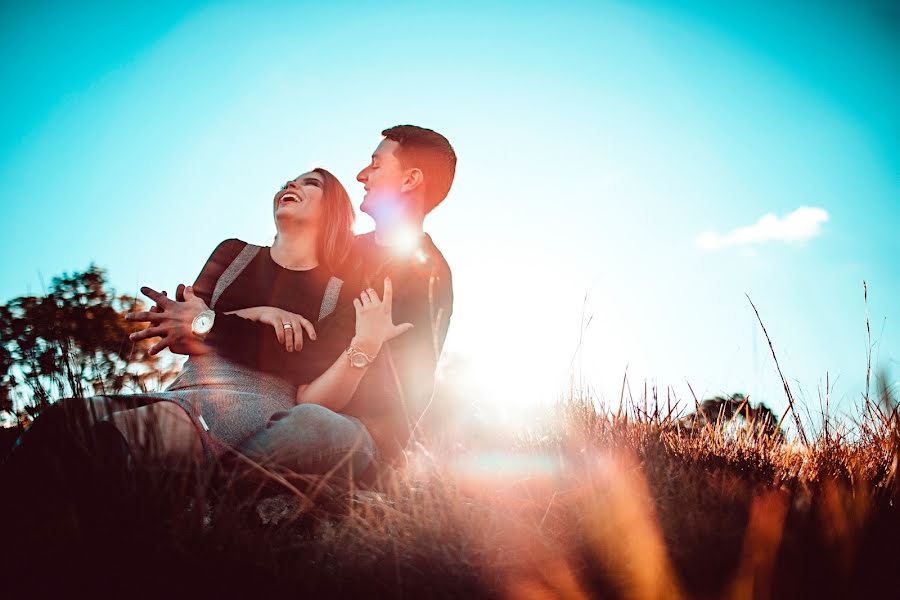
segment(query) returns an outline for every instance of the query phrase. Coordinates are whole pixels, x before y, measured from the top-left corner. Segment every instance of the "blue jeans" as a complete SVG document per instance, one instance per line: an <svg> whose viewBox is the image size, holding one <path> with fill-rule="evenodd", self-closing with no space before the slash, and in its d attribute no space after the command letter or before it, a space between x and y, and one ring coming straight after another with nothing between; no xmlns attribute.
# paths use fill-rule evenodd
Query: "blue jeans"
<svg viewBox="0 0 900 600"><path fill-rule="evenodd" d="M363 424L357 418L334 412L317 404L300 404L287 411L277 412L270 418L266 427L239 445L238 450L256 461L289 469L300 474L323 474L335 469L343 475L349 472L351 477L358 478L376 461L377 450L372 438Z"/></svg>

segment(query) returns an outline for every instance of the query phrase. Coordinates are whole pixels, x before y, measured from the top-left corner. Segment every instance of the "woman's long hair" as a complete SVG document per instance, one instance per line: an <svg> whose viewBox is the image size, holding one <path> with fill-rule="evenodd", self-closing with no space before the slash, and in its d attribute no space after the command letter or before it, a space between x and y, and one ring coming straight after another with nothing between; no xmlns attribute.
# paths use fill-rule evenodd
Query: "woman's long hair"
<svg viewBox="0 0 900 600"><path fill-rule="evenodd" d="M322 212L317 243L317 253L318 261L333 273L337 273L348 256L354 237L352 229L355 219L355 215L350 198L345 188L335 176L323 168L316 168L312 170L322 176L324 181L322 201Z"/></svg>

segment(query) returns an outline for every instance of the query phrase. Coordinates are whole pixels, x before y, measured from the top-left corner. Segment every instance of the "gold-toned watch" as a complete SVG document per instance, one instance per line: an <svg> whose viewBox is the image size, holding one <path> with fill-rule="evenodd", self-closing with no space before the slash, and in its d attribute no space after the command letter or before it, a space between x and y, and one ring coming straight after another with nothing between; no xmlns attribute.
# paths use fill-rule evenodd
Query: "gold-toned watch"
<svg viewBox="0 0 900 600"><path fill-rule="evenodd" d="M376 356L371 356L352 345L346 350L351 366L357 368L364 368L370 365L375 360Z"/></svg>

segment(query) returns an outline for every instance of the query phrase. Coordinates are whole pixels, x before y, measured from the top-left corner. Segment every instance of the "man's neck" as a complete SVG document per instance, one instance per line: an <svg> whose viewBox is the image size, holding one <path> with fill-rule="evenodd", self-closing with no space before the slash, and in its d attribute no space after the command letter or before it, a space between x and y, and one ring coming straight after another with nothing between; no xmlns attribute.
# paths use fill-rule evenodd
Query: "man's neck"
<svg viewBox="0 0 900 600"><path fill-rule="evenodd" d="M316 248L317 244L317 236L315 231L310 231L305 228L292 229L279 231L271 249L272 258L280 265L287 268L311 268L318 265Z"/></svg>
<svg viewBox="0 0 900 600"><path fill-rule="evenodd" d="M375 241L380 246L394 247L401 246L408 246L416 243L421 238L424 233L422 220L403 220L389 223L380 222L376 222L375 233Z"/></svg>

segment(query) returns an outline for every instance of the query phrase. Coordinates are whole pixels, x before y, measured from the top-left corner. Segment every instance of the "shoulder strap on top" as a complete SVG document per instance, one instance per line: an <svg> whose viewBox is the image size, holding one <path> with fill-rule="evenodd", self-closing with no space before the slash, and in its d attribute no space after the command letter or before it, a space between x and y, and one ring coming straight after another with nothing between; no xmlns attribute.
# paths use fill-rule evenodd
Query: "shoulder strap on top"
<svg viewBox="0 0 900 600"><path fill-rule="evenodd" d="M333 312L337 305L340 292L344 281L336 277L332 276L328 282L324 293L319 315L318 320L325 318Z"/></svg>
<svg viewBox="0 0 900 600"><path fill-rule="evenodd" d="M211 297L210 308L214 308L217 302L225 290L241 273L258 253L261 247L251 244L247 244L223 272L217 281L215 288Z"/></svg>

